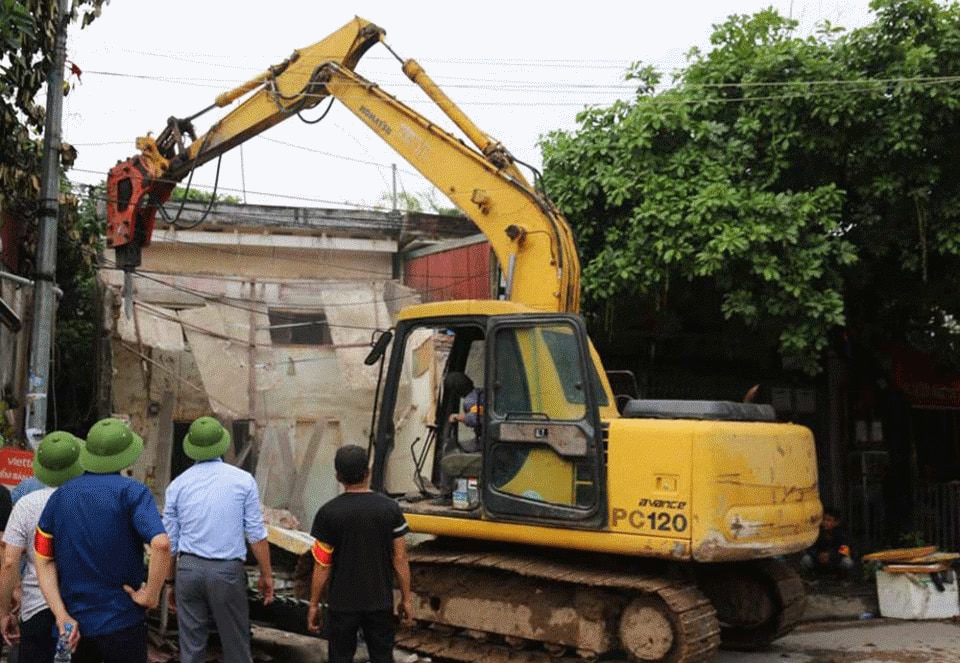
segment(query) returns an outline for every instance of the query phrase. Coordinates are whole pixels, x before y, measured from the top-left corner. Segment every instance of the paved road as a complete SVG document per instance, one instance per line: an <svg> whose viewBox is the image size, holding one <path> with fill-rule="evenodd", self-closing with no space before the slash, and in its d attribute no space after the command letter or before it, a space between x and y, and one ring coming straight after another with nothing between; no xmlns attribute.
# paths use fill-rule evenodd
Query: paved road
<svg viewBox="0 0 960 663"><path fill-rule="evenodd" d="M716 663L954 663L960 660L960 621L906 621L883 619L859 621L807 623L777 642L771 650L761 653L721 652ZM273 652L286 663L322 663L326 660L324 643L266 629L255 629L255 634L261 642L270 641L283 647ZM421 662L428 660L397 651L396 662L401 663Z"/></svg>
<svg viewBox="0 0 960 663"><path fill-rule="evenodd" d="M770 651L761 653L721 652L717 663L943 663L960 661L960 624L951 620L939 621L907 621L884 619L861 621L809 623L802 625L792 633L778 641Z"/></svg>

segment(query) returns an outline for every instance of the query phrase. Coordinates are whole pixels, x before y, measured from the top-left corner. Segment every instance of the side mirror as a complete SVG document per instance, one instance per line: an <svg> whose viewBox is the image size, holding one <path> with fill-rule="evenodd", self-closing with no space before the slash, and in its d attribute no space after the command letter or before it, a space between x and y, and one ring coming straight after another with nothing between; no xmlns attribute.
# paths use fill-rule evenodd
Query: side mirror
<svg viewBox="0 0 960 663"><path fill-rule="evenodd" d="M391 341L393 335L391 331L387 330L382 333L373 344L370 352L364 360L365 365L370 366L374 364L382 358L385 352L387 347Z"/></svg>

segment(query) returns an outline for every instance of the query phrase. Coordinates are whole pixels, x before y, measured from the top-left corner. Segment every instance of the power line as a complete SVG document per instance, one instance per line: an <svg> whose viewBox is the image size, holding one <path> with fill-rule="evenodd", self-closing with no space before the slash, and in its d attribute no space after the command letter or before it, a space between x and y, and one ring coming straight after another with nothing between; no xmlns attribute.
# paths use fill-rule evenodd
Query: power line
<svg viewBox="0 0 960 663"><path fill-rule="evenodd" d="M288 310L308 311L320 309L373 305L381 302L385 304L405 301L413 299L419 295L445 291L454 286L472 281L484 275L478 274L468 274L436 287L415 292L411 294L345 302L327 303L315 306L282 304L273 307ZM176 277L165 272L139 270L134 272L134 276L163 285L177 291L209 301L253 313L263 313L258 309L243 306L232 302L250 302L267 303L245 297L234 297L227 295L219 295L171 283L160 278L147 276L148 273ZM232 279L210 275L202 275L212 280L243 280L242 276ZM331 325L337 327L352 329L375 330L368 327L344 325ZM102 262L109 268L117 269L116 264L104 257ZM386 281L391 279L380 279Z"/></svg>
<svg viewBox="0 0 960 663"><path fill-rule="evenodd" d="M399 231L403 229L404 225L402 218L389 217L390 211L382 207L361 207L355 211L383 214L385 218L363 218L363 225L381 231ZM210 212L207 218L212 222L217 221L219 217L226 217L233 219L250 220L255 225L262 225L263 214L253 211L247 211L245 205L241 205L227 213L215 210ZM206 212L207 202L184 201L183 211L201 213ZM104 191L87 199L105 203L110 200ZM79 195L86 195L82 187L90 187L95 185L78 184L74 186ZM467 220L466 217L449 217L458 220ZM309 228L309 226L297 226L301 228ZM197 184L192 188L198 188ZM173 239L169 241L179 241Z"/></svg>
<svg viewBox="0 0 960 663"><path fill-rule="evenodd" d="M443 87L453 89L478 89L496 91L507 89L515 91L541 90L553 93L566 90L577 92L585 90L608 91L631 89L635 86L625 79L615 83L585 83L574 80L554 81L542 81L455 77L443 76ZM232 88L243 82L232 78L217 78L186 76L159 76L100 70L85 70L84 74L145 80L152 82L178 82L195 87L211 87L215 84ZM401 74L394 72L380 72L380 80L385 80L389 84L397 85L402 84L411 85L411 81ZM624 66L624 74L630 68ZM664 74L673 72L664 70ZM302 80L308 81L305 75Z"/></svg>
<svg viewBox="0 0 960 663"><path fill-rule="evenodd" d="M190 87L222 91L225 87L229 88L238 85L239 81L223 81L224 85L215 85L203 82L196 82L180 77L159 76L144 74L133 74L92 70L83 72L87 74L147 81L152 84L161 83L170 83ZM562 101L518 101L514 102L489 100L483 96L458 102L465 106L486 107L521 107L526 106L575 107L583 104L580 100ZM541 90L554 98L558 93L582 94L582 90L571 89L570 85L563 87L545 87ZM461 87L467 89L479 89L487 91L505 91L504 86L492 83L488 86L471 86L451 84L444 84L445 88ZM623 85L625 86L613 86L607 91L631 92L636 86ZM422 102L422 99L402 99L398 98L401 102L410 105ZM517 87L506 90L513 92L530 92L528 88ZM303 98L317 97L324 98L325 94L310 95L304 93Z"/></svg>
<svg viewBox="0 0 960 663"><path fill-rule="evenodd" d="M568 90L572 93L587 90L611 92L634 91L637 83L628 79L616 84L585 83L574 81L532 81L479 78L469 78L445 76L443 87L453 89L479 89L493 91L543 91L552 95ZM925 84L954 83L960 80L960 75L928 75L924 76L907 76L834 79L811 79L776 81L735 81L727 82L683 83L685 87L704 88L722 88L785 87L794 85L815 86L831 86L918 83ZM97 75L189 84L206 83L222 83L226 86L233 87L243 82L235 79L193 77L187 76L169 77L88 69L85 74ZM683 75L690 67L668 69L653 69L659 75ZM400 74L392 78L399 83L412 85L408 79Z"/></svg>
<svg viewBox="0 0 960 663"><path fill-rule="evenodd" d="M314 203L326 205L343 206L358 210L377 211L389 211L387 207L380 206L329 200L289 194L282 194L248 190L244 192L249 195L256 195L265 197ZM87 169L71 168L70 173L83 173L100 176L101 180L105 179L106 173ZM244 193L241 189L220 186L218 190L222 191L240 194ZM209 190L213 187L194 183L191 188ZM83 183L88 186L95 186L99 183Z"/></svg>
<svg viewBox="0 0 960 663"><path fill-rule="evenodd" d="M571 68L598 69L608 68L615 69L632 62L628 59L553 58L446 58L417 57L417 61L424 65L432 63L438 66L448 64L476 66L557 68L566 70ZM153 58L162 58L192 64L197 64L252 71L254 66L244 66L221 63L214 64L201 58L236 61L237 54L223 54L207 52L198 53L178 52L153 52L130 49L116 49L121 52L136 55L141 55ZM363 57L363 63L396 63L395 58L386 55L368 54Z"/></svg>

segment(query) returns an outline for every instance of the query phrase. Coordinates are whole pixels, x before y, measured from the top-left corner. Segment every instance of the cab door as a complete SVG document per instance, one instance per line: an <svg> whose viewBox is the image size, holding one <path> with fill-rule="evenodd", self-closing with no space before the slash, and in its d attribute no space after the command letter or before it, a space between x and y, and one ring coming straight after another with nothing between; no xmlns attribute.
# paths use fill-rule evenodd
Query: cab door
<svg viewBox="0 0 960 663"><path fill-rule="evenodd" d="M574 523L584 527L600 527L605 516L603 448L598 403L599 381L588 350L589 346L582 319L573 315L525 315L491 317L488 324L485 380L483 504L488 517L505 520Z"/></svg>

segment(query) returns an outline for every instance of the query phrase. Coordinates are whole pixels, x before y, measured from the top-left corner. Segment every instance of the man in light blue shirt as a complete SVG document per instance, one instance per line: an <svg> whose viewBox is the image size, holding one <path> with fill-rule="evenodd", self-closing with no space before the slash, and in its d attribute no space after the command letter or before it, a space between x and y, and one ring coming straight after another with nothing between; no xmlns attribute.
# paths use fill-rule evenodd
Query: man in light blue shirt
<svg viewBox="0 0 960 663"><path fill-rule="evenodd" d="M176 597L181 663L202 663L206 660L206 648L211 614L217 627L226 663L251 663L249 608L247 601L247 579L244 567L249 543L260 569L258 588L266 606L273 600L273 584L268 540L259 503L259 494L255 480L249 473L221 461L230 444L230 433L213 417L201 417L192 423L183 442L184 453L197 462L173 481L166 490L163 520L176 559Z"/></svg>
<svg viewBox="0 0 960 663"><path fill-rule="evenodd" d="M11 499L13 504L15 505L19 499L32 492L47 488L47 486L37 478L34 475L23 480L11 490Z"/></svg>

